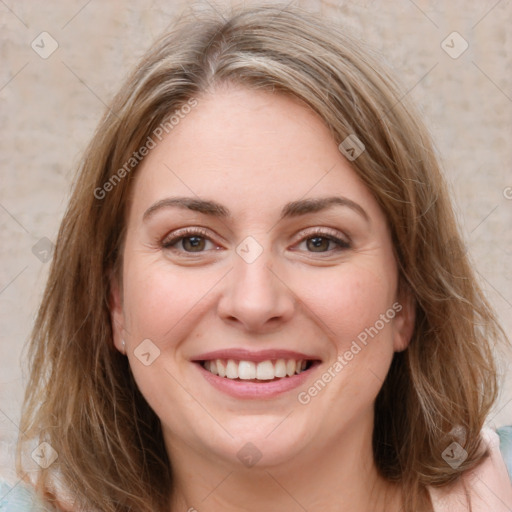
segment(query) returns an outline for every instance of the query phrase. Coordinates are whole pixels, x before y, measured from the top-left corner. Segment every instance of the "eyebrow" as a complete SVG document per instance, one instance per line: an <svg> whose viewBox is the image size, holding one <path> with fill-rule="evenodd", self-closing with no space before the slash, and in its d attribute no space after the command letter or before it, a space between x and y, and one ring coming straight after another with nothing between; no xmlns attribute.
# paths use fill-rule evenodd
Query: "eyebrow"
<svg viewBox="0 0 512 512"><path fill-rule="evenodd" d="M339 196L331 196L321 198L303 199L287 203L283 208L281 212L281 219L296 217L325 210L335 206L340 206L347 207L358 213L368 222L370 222L370 218L364 209L357 203L345 197ZM170 197L158 201L148 208L143 215L143 220L146 221L158 211L166 208L175 207L195 211L207 215L220 218L226 218L231 217L231 213L228 208L212 200L206 200L189 197Z"/></svg>

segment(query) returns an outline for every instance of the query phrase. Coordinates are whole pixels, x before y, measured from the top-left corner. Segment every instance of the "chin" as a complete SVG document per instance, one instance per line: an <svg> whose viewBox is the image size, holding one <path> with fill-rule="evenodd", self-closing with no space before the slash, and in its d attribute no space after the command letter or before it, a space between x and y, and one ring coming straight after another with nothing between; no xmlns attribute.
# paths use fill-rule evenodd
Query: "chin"
<svg viewBox="0 0 512 512"><path fill-rule="evenodd" d="M204 440L209 450L216 453L218 457L224 458L228 464L241 465L248 467L268 468L285 464L296 458L298 454L304 450L311 440L306 427L302 428L292 418L293 414L283 421L283 417L276 414L274 417L268 415L264 418L243 416L242 421L235 421L226 424L227 429L234 438L223 437L223 442L211 446L211 437Z"/></svg>

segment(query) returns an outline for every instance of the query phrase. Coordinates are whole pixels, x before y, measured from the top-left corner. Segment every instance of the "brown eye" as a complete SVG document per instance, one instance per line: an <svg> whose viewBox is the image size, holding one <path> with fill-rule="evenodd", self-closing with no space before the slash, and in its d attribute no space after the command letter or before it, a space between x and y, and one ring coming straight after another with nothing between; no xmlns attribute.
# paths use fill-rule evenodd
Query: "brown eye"
<svg viewBox="0 0 512 512"><path fill-rule="evenodd" d="M327 253L331 254L349 249L351 246L350 242L337 235L337 232L332 232L323 230L311 233L304 233L302 238L297 247L301 250L311 253Z"/></svg>
<svg viewBox="0 0 512 512"><path fill-rule="evenodd" d="M207 233L198 228L192 228L190 229L183 229L172 233L161 242L161 247L175 252L188 253L201 253L212 249L219 248L211 240Z"/></svg>
<svg viewBox="0 0 512 512"><path fill-rule="evenodd" d="M307 239L306 244L307 248L313 252L324 252L328 250L332 240L325 237L315 237Z"/></svg>
<svg viewBox="0 0 512 512"><path fill-rule="evenodd" d="M191 252L199 252L203 250L207 242L201 237L193 236L195 237L186 237L182 239L181 243L184 250Z"/></svg>

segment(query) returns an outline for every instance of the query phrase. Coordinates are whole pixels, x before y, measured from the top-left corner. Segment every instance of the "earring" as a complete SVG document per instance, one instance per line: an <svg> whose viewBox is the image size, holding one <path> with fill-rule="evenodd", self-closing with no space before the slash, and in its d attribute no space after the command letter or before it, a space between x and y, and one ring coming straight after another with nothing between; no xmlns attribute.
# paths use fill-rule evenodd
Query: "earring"
<svg viewBox="0 0 512 512"><path fill-rule="evenodd" d="M124 339L122 341L122 345L123 349L122 352L125 356L126 354L126 345Z"/></svg>

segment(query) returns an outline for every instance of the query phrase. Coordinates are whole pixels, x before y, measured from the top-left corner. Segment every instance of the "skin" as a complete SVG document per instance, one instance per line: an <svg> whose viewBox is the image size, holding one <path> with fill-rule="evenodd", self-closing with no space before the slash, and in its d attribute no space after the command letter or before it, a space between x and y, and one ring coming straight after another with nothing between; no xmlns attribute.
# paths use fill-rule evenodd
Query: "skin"
<svg viewBox="0 0 512 512"><path fill-rule="evenodd" d="M167 451L172 462L176 482L172 510L245 511L340 511L340 505L351 512L400 510L400 491L378 476L372 454L373 405L388 370L394 352L406 349L415 322L409 298L397 295L397 268L386 218L368 189L358 178L320 118L295 99L227 84L198 98L198 104L146 157L137 172L129 210L123 258L122 284L113 281L112 310L115 347L126 353L139 388L162 422ZM291 350L313 354L322 361L303 386L270 399L239 399L222 394L204 379L191 359L202 352L230 348ZM298 402L297 394L307 389L347 351L359 334L378 320L397 301L403 307L306 406ZM281 208L290 201L340 195L358 204L369 218L344 205L280 220ZM220 218L176 206L160 208L143 221L144 213L155 203L172 195L214 200L230 210L233 217ZM179 240L171 247L161 247L179 228L202 227L209 238L194 239L201 249L191 253L191 239ZM248 235L257 240L263 251L253 263L247 263L235 250ZM134 352L143 339L149 339L161 352L151 365L142 365ZM262 455L256 466L246 467L236 455L250 441ZM348 249L322 238L314 245L315 227L350 242Z"/></svg>

